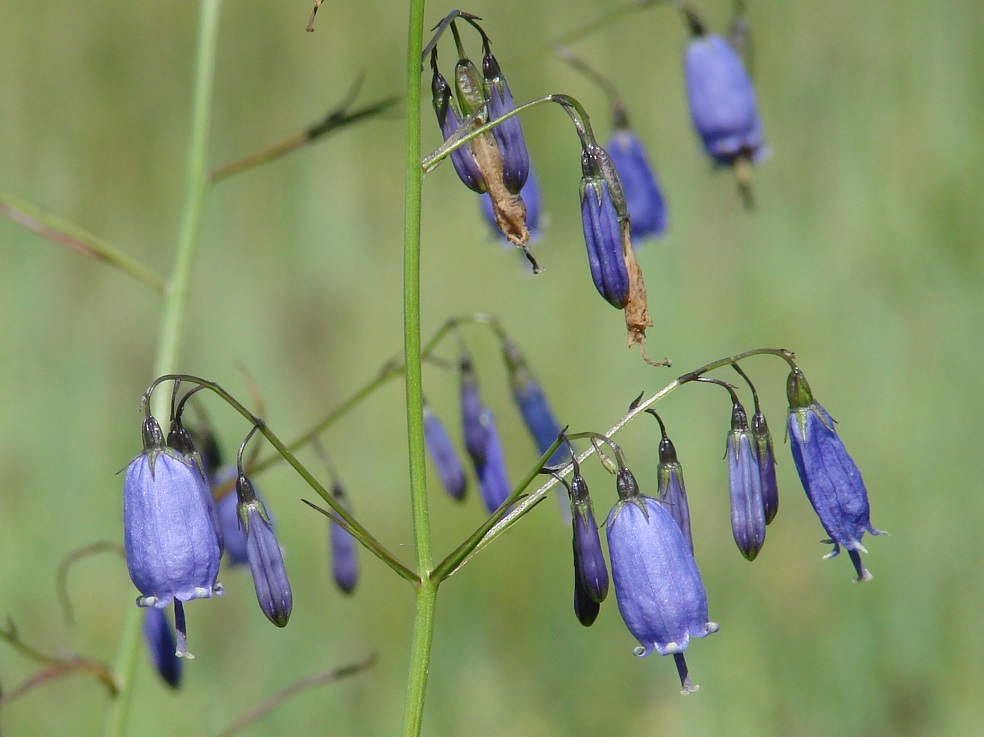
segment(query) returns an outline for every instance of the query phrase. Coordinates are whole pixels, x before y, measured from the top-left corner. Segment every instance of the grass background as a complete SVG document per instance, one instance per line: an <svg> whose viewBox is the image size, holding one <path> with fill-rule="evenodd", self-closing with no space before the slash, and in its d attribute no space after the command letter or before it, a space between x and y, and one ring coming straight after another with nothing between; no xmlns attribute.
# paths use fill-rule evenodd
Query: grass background
<svg viewBox="0 0 984 737"><path fill-rule="evenodd" d="M984 636L978 622L984 603L980 365L984 359L980 173L984 168L984 7L977 2L751 3L760 104L773 158L754 173L760 209L742 213L729 174L711 172L688 126L680 67L686 29L672 10L651 8L602 29L573 47L620 83L635 127L656 162L671 208L671 233L641 252L654 320L649 351L674 358L674 371L651 369L625 348L620 316L595 295L584 260L576 193L579 174L577 139L560 110L538 109L523 120L551 222L535 251L548 270L535 280L493 242L477 215L477 199L443 166L424 182L424 333L452 314L494 311L524 349L563 422L577 429L605 429L640 390L656 391L674 375L717 357L762 345L792 347L866 477L875 525L893 534L870 542L873 583L854 587L847 558L820 562L822 530L804 498L782 441L784 369L775 360L750 363L779 443L782 504L760 559L745 563L730 540L723 448L729 409L720 392L686 388L660 405L687 471L698 555L719 633L687 651L700 695L682 699L668 659L637 660L612 599L589 631L572 615L569 535L548 503L442 588L424 734L515 735L969 735L984 730ZM122 538L119 470L139 449L138 397L149 382L160 301L143 285L1 220L0 233L0 615L12 618L26 640L55 655L75 652L112 662L123 613L135 595L122 562L107 555L79 565L69 581L78 623L68 628L57 605L54 581L58 562L79 545ZM217 185L209 197L180 364L246 397L245 366L261 391L273 429L290 438L354 391L401 347L402 128L398 114L347 130L312 148ZM34 201L111 242L164 275L170 270L182 193L197 7L189 0L155 5L103 0L85 4L3 3L0 44L0 189ZM245 572L225 573L226 597L187 607L194 660L178 693L165 690L143 660L138 669L130 735L215 734L244 710L296 678L378 653L376 668L343 683L298 697L248 734L393 735L400 722L412 609L410 589L366 554L356 597L344 598L329 583L324 522L297 500L312 493L280 466L256 480L275 509L296 597L291 624L277 631L259 613ZM363 74L362 101L400 92L406 7L377 0L325 5L313 35L303 33L308 4L230 0L224 5L209 161L234 159L315 121ZM411 559L401 385L396 381L325 436L359 516L391 547ZM551 0L534 3L475 2L518 100L561 91L582 99L603 139L609 126L602 94L548 54L548 40L605 13L616 2ZM107 696L90 678L61 679L2 709L4 735L99 734ZM480 330L466 331L488 403L497 410L513 476L531 464L535 455L512 407L494 342ZM437 550L450 550L482 517L476 497L456 506L433 490ZM639 480L654 488L656 427L641 420L620 436ZM452 428L457 412L453 375L429 365L424 390ZM0 680L8 691L34 671L34 665L3 644ZM207 406L229 452L247 430L236 416L212 402ZM601 517L615 498L605 473L592 464L589 478ZM701 2L713 28L726 27L729 4ZM425 148L439 145L437 127L425 111ZM431 3L426 20L433 25L449 8Z"/></svg>

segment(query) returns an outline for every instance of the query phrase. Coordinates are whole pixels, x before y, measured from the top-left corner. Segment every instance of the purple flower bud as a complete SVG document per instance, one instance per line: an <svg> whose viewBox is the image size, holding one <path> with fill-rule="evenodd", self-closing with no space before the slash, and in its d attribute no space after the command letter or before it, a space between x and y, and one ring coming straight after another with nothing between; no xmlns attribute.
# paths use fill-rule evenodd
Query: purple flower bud
<svg viewBox="0 0 984 737"><path fill-rule="evenodd" d="M221 587L216 581L221 553L211 511L202 488L201 471L172 449L162 448L162 432L152 417L144 423L144 451L129 464L124 479L124 529L127 564L131 579L142 595L137 601L139 606L165 607L174 600L182 602L221 594Z"/></svg>
<svg viewBox="0 0 984 737"><path fill-rule="evenodd" d="M479 394L477 379L470 356L463 351L459 362L460 376L460 397L463 432L466 450L477 469L484 463L488 441L488 431L481 421L482 412L484 408Z"/></svg>
<svg viewBox="0 0 984 737"><path fill-rule="evenodd" d="M857 573L857 582L869 580L872 576L863 565L860 553L866 552L861 542L866 531L874 535L884 534L872 527L866 488L858 468L846 450L834 427L834 422L825 409L814 400L811 390L801 370L797 367L790 374L787 381L787 393L790 405L788 429L793 459L806 493L834 547L826 558L835 557L840 551L840 545L846 548Z"/></svg>
<svg viewBox="0 0 984 737"><path fill-rule="evenodd" d="M240 524L246 535L246 553L259 606L267 618L278 627L284 627L288 622L292 608L292 592L286 573L281 549L263 503L257 498L251 483L241 472L237 478L238 510Z"/></svg>
<svg viewBox="0 0 984 737"><path fill-rule="evenodd" d="M484 408L480 416L480 423L485 430L487 439L483 462L475 464L482 498L487 510L491 514L503 504L511 492L511 488L505 464L505 459L503 450L491 410Z"/></svg>
<svg viewBox="0 0 984 737"><path fill-rule="evenodd" d="M163 610L155 607L149 607L144 610L143 633L146 644L154 666L161 678L171 687L177 689L180 684L183 672L181 659L177 656L175 635Z"/></svg>
<svg viewBox="0 0 984 737"><path fill-rule="evenodd" d="M526 182L521 191L520 195L526 207L526 225L530 234L530 239L535 242L539 237L539 225L542 199L540 187L535 173L531 170ZM499 228L490 196L486 193L480 196L480 203L482 214L492 229L495 235L505 244L511 247L512 245Z"/></svg>
<svg viewBox="0 0 984 737"><path fill-rule="evenodd" d="M462 117L459 113L448 82L437 69L436 51L432 54L431 63L433 71L432 82L432 97L433 105L444 139L448 140L458 129L462 121ZM472 154L469 146L465 145L452 152L450 156L456 172L463 183L475 192L482 193L486 191L485 180Z"/></svg>
<svg viewBox="0 0 984 737"><path fill-rule="evenodd" d="M682 467L677 458L675 448L672 442L668 437L664 436L661 440L659 447L659 462L657 467L658 489L659 499L664 505L678 525L691 553L694 553L688 501L686 493Z"/></svg>
<svg viewBox="0 0 984 737"><path fill-rule="evenodd" d="M748 560L754 560L764 544L766 527L760 468L750 432L745 411L740 404L734 403L731 430L728 437L726 454L729 466L729 482L732 530L735 541L739 549Z"/></svg>
<svg viewBox="0 0 984 737"><path fill-rule="evenodd" d="M697 566L677 523L662 503L639 493L637 484L629 469L619 469L617 480L620 498L607 519L607 533L613 580L620 613L628 629L641 644L634 652L639 656L648 656L654 649L661 655L674 655L684 694L697 690L689 678L683 653L688 648L690 637L703 637L718 630L718 624L708 620L707 597Z"/></svg>
<svg viewBox="0 0 984 737"><path fill-rule="evenodd" d="M247 565L248 561L247 552L247 537L245 531L241 526L238 509L238 497L234 484L238 477L238 471L235 465L230 465L222 468L212 477L211 484L214 489L227 484L230 490L222 495L216 503L217 514L222 532L225 540L225 552L227 564L231 566ZM264 504L265 510L265 501L262 494L251 482L252 488L257 500ZM272 515L270 515L271 525L274 521Z"/></svg>
<svg viewBox="0 0 984 737"><path fill-rule="evenodd" d="M538 451L542 456L560 435L561 429L546 399L541 385L535 378L515 343L507 339L503 344L503 354L508 367L513 398L522 416L524 423L534 440ZM547 461L547 465L558 465L563 462L565 455L564 447L559 447Z"/></svg>
<svg viewBox="0 0 984 737"><path fill-rule="evenodd" d="M602 549L587 484L579 473L575 473L570 485L573 537L574 568L582 590L589 598L601 604L607 596L609 587L609 576Z"/></svg>
<svg viewBox="0 0 984 737"><path fill-rule="evenodd" d="M580 194L583 230L591 275L597 290L610 304L619 309L625 308L629 296L629 279L623 253L621 224L613 202L608 183L600 176L586 176L581 179Z"/></svg>
<svg viewBox="0 0 984 737"><path fill-rule="evenodd" d="M630 220L630 230L632 239L661 236L666 229L667 221L665 202L654 173L641 142L637 136L625 127L616 130L606 149L619 175Z"/></svg>
<svg viewBox="0 0 984 737"><path fill-rule="evenodd" d="M429 405L425 403L423 410L424 436L426 449L433 462L443 486L450 496L458 500L463 499L467 488L467 483L464 470L448 433L443 424L432 411Z"/></svg>
<svg viewBox="0 0 984 737"><path fill-rule="evenodd" d="M752 424L752 436L756 451L756 458L760 471L765 521L767 525L771 523L777 514L779 502L779 498L773 440L765 416L760 410L753 415Z"/></svg>
<svg viewBox="0 0 984 737"><path fill-rule="evenodd" d="M515 116L497 125L492 131L501 153L503 165L503 181L507 189L514 194L520 193L527 181L530 169L529 156L519 117ZM508 85L497 62L486 43L483 61L483 71L487 92L490 120L500 117L516 108Z"/></svg>
<svg viewBox="0 0 984 737"><path fill-rule="evenodd" d="M329 531L331 554L331 567L333 579L340 590L348 595L354 591L358 578L358 562L356 550L357 541L349 532L333 521L329 521ZM346 510L350 509L345 493L339 484L335 483L332 489L332 495Z"/></svg>
<svg viewBox="0 0 984 737"><path fill-rule="evenodd" d="M574 612L579 622L585 627L589 627L595 622L600 611L600 603L591 598L585 589L580 573L575 566L574 595Z"/></svg>
<svg viewBox="0 0 984 737"><path fill-rule="evenodd" d="M731 164L740 156L758 164L768 154L763 139L762 125L757 108L755 90L741 60L725 39L717 35L699 35L688 44L685 56L685 75L688 99L693 125L708 155L720 164Z"/></svg>

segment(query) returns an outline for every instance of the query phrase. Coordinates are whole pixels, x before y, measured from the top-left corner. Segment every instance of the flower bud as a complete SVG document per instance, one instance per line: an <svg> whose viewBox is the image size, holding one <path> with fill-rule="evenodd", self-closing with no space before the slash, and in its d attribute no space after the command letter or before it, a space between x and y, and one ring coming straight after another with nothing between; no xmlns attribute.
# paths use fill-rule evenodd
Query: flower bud
<svg viewBox="0 0 984 737"><path fill-rule="evenodd" d="M771 523L777 514L779 502L779 498L773 440L765 416L761 411L757 411L752 417L752 436L756 451L756 457L760 471L765 521L767 525Z"/></svg>
<svg viewBox="0 0 984 737"><path fill-rule="evenodd" d="M354 591L358 578L357 542L352 534L333 521L329 521L329 533L331 553L331 567L333 579L340 590L348 595ZM332 497L348 511L349 507L347 496L341 486L336 482L332 489Z"/></svg>
<svg viewBox="0 0 984 737"><path fill-rule="evenodd" d="M262 502L257 498L251 482L240 472L237 480L238 510L241 526L246 536L246 553L259 606L267 618L278 627L284 627L288 622L292 608L292 593L283 562L283 556L270 519Z"/></svg>
<svg viewBox="0 0 984 737"><path fill-rule="evenodd" d="M808 498L816 512L834 547L825 558L837 556L842 545L847 550L856 570L858 582L869 580L872 576L863 565L860 554L865 551L861 541L865 532L875 535L884 534L872 526L866 488L857 466L846 450L834 427L834 421L823 407L813 399L812 392L801 370L797 368L790 373L787 382L787 395L790 403L788 429L791 448L795 465Z"/></svg>
<svg viewBox="0 0 984 737"><path fill-rule="evenodd" d="M477 379L470 356L463 350L459 364L460 388L460 398L463 432L466 450L476 468L480 467L484 463L488 441L488 431L481 421L482 412L484 408L479 394Z"/></svg>
<svg viewBox="0 0 984 737"><path fill-rule="evenodd" d="M467 483L464 470L447 431L442 423L433 412L426 402L423 409L424 436L426 449L437 471L442 485L450 496L458 500L463 499L467 488Z"/></svg>
<svg viewBox="0 0 984 737"><path fill-rule="evenodd" d="M732 530L735 541L742 554L750 561L756 557L764 544L766 528L764 503L762 497L762 479L755 448L748 427L747 416L743 407L736 402L733 408L731 430L728 437L726 453L729 467L729 482Z"/></svg>
<svg viewBox="0 0 984 737"><path fill-rule="evenodd" d="M493 134L500 150L503 162L503 180L506 187L513 194L520 193L527 181L530 169L529 156L518 114L497 125L493 130ZM509 86L501 72L498 62L492 54L486 39L484 46L483 71L488 100L489 119L496 119L515 109L515 105ZM527 222L531 219L528 213Z"/></svg>
<svg viewBox="0 0 984 737"><path fill-rule="evenodd" d="M607 160L607 156L598 146L591 150L585 150L582 155L582 165L583 175L580 186L580 195L583 230L592 279L598 291L610 304L619 309L624 308L629 298L629 278L623 251L623 238L622 225L611 188L611 180L602 175L601 159Z"/></svg>
<svg viewBox="0 0 984 737"><path fill-rule="evenodd" d="M177 656L175 635L163 610L155 607L144 608L144 615L142 631L153 664L158 674L171 687L177 690L182 679L183 671L181 659Z"/></svg>
<svg viewBox="0 0 984 737"><path fill-rule="evenodd" d="M678 460L674 445L670 439L664 435L659 445L659 462L657 467L658 489L659 499L666 507L670 514L677 523L692 555L694 551L691 528L688 499L686 493L682 467Z"/></svg>
<svg viewBox="0 0 984 737"><path fill-rule="evenodd" d="M613 580L619 611L628 629L641 644L634 652L639 656L648 656L654 649L661 655L674 654L684 694L698 689L691 683L683 655L691 637L703 637L718 630L718 624L708 620L707 596L697 566L678 525L662 503L640 493L630 470L622 468L618 475L619 499L607 519L607 533Z"/></svg>
<svg viewBox="0 0 984 737"><path fill-rule="evenodd" d="M586 480L576 471L570 486L573 538L574 565L576 576L580 581L582 590L589 598L601 604L607 596L609 587L609 576L602 549Z"/></svg>
<svg viewBox="0 0 984 737"><path fill-rule="evenodd" d="M626 201L626 205L630 220L630 231L633 239L657 237L664 233L667 222L665 201L645 151L639 138L627 128L617 128L606 149L618 173Z"/></svg>
<svg viewBox="0 0 984 737"><path fill-rule="evenodd" d="M756 163L762 161L767 155L753 84L740 58L724 38L718 35L704 34L702 26L693 26L697 36L688 44L685 56L685 79L692 122L707 154L720 164L731 165L740 157Z"/></svg>
<svg viewBox="0 0 984 737"><path fill-rule="evenodd" d="M458 111L456 102L452 96L451 88L447 81L440 73L436 64L436 50L432 53L431 62L433 71L432 82L432 97L433 105L444 139L449 139L460 127L463 118ZM482 193L486 191L485 180L472 154L469 146L465 145L453 151L450 155L454 169L463 183L475 192Z"/></svg>
<svg viewBox="0 0 984 737"><path fill-rule="evenodd" d="M509 375L513 398L519 409L525 425L536 443L537 450L541 455L547 451L560 435L561 429L546 399L541 385L536 379L529 368L517 345L512 340L504 340L503 345L503 354L509 370ZM563 462L565 452L560 446L547 461L547 465L557 465Z"/></svg>
<svg viewBox="0 0 984 737"><path fill-rule="evenodd" d="M491 514L503 504L511 493L511 486L506 469L504 453L491 410L484 408L480 416L480 422L486 433L486 445L483 462L475 464L482 498L487 510Z"/></svg>

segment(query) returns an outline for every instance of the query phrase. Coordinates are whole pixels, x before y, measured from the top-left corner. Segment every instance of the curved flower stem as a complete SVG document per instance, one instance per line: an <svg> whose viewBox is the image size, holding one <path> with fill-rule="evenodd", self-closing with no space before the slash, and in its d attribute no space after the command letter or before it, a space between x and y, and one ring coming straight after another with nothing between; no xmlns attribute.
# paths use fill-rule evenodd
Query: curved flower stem
<svg viewBox="0 0 984 737"><path fill-rule="evenodd" d="M210 119L221 0L201 0L193 86L192 116L186 177L186 191L174 269L165 295L153 374L158 375L175 369L186 308L191 273L207 188L206 150ZM107 737L123 737L132 693L133 674L139 648L141 615L137 607L130 603L122 626L118 650L113 669L119 688L119 695L111 704L103 734ZM161 410L167 398L161 396Z"/></svg>
<svg viewBox="0 0 984 737"><path fill-rule="evenodd" d="M773 355L781 358L794 367L795 354L787 349L767 348L758 348L711 362L674 380L646 400L634 403L631 409L603 435L609 439L647 409L683 385L712 370L727 366L755 355ZM504 516L491 527L472 548L446 575L449 575L462 567L475 555L513 525L543 499L547 492L573 471L573 463L552 477L536 490L522 499ZM576 457L579 464L599 451L597 446L593 445L588 449ZM440 569L444 572L447 561L443 561Z"/></svg>

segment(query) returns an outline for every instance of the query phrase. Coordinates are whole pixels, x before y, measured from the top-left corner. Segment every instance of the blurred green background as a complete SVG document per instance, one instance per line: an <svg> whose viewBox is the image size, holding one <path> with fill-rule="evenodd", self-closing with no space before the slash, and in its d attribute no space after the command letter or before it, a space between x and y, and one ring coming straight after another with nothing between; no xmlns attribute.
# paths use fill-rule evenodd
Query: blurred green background
<svg viewBox="0 0 984 737"><path fill-rule="evenodd" d="M444 165L424 181L424 333L452 314L493 311L523 347L563 422L577 429L605 430L637 394L714 358L765 344L792 348L865 475L876 526L893 534L869 541L872 583L855 587L847 557L821 563L823 532L801 491L782 439L785 369L774 359L749 362L777 436L782 505L762 555L749 565L731 542L723 451L729 407L719 391L688 387L660 405L686 469L698 554L719 634L694 643L687 655L701 694L683 699L669 659L637 659L612 597L593 629L583 630L571 612L570 534L548 502L442 587L424 734L442 735L969 735L984 732L984 573L980 366L984 360L982 174L984 167L984 5L973 1L751 3L760 104L773 158L754 173L759 210L742 212L729 174L711 172L688 125L680 67L686 29L672 10L651 8L599 30L573 47L619 82L636 130L650 150L670 202L671 232L639 253L651 297L650 354L675 360L671 371L650 368L625 348L621 316L598 297L589 280L577 211L577 140L561 110L540 108L523 120L550 221L536 252L547 271L534 279L488 235L475 198ZM58 562L80 545L122 539L120 470L139 449L138 397L150 380L160 299L130 277L60 248L5 219L0 222L0 614L16 622L25 640L54 655L74 652L111 662L124 613L136 595L121 561L106 554L78 565L69 581L77 623L66 627L54 593ZM291 438L363 384L401 346L402 122L397 112L216 186L209 197L180 365L249 398L241 366L255 379L274 430ZM171 267L183 189L197 6L192 0L155 4L103 0L68 4L2 2L0 49L0 190L31 200L98 235L165 275ZM279 466L256 480L274 507L296 598L287 629L272 628L258 611L247 573L225 573L226 597L188 606L193 661L177 694L163 687L141 655L129 734L215 734L250 706L295 679L376 653L380 661L370 672L294 699L247 734L395 735L400 726L412 611L410 588L366 554L357 594L345 599L329 584L324 520L297 501L313 492ZM360 102L400 93L406 17L403 3L327 3L313 35L304 33L309 3L230 0L224 4L209 160L214 165L242 156L315 121L364 74ZM325 436L359 516L393 549L412 561L401 383L393 382ZM603 139L610 126L603 94L549 55L549 40L608 12L617 2L551 0L533 3L474 2L518 100L563 91L582 99ZM55 681L0 711L5 736L99 734L107 695L94 680L78 676ZM466 330L488 404L496 409L514 477L536 458L510 401L495 342L480 329ZM456 506L431 490L438 551L449 551L483 517L476 496ZM643 419L618 436L642 484L655 488L657 426ZM457 427L456 381L439 366L427 366L424 390L451 428ZM0 681L8 692L37 666L0 643ZM230 452L246 430L239 417L212 401L207 407ZM615 499L608 476L594 463L588 474L600 518ZM730 3L699 3L716 30L728 24ZM424 148L440 143L429 108L424 115ZM430 2L428 26L451 9Z"/></svg>

